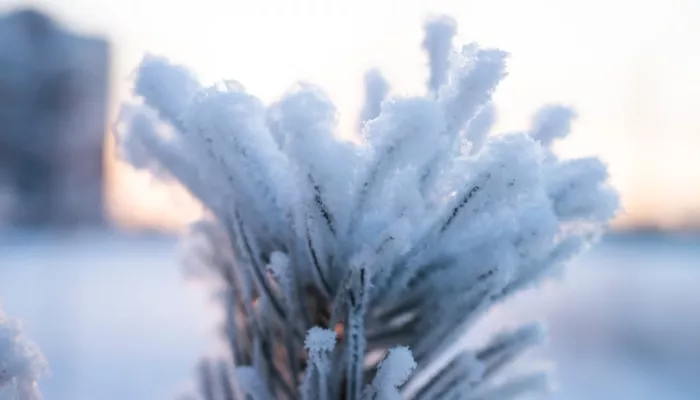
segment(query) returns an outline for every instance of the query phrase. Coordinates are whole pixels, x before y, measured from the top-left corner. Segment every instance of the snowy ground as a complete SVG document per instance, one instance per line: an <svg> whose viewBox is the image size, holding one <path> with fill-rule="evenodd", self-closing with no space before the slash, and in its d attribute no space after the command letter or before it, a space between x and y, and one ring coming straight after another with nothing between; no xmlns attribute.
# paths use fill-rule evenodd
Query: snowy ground
<svg viewBox="0 0 700 400"><path fill-rule="evenodd" d="M700 237L627 236L610 238L572 265L562 281L546 284L538 291L525 293L486 318L480 330L488 331L496 327L534 319L544 321L549 329L550 343L529 359L545 358L556 361L558 386L553 398L564 400L594 399L599 400L645 400L649 399L688 400L700 399L700 302Z"/></svg>
<svg viewBox="0 0 700 400"><path fill-rule="evenodd" d="M41 383L48 400L147 400L170 399L187 386L198 356L215 348L211 330L216 317L203 288L185 282L177 263L177 244L174 238L88 233L70 236L0 235L0 296L7 313L24 318L29 334L39 343L51 363L52 375ZM695 381L700 374L700 239L656 236L628 236L610 238L571 267L564 281L546 284L538 291L524 294L489 315L468 340L479 340L487 332L534 319L544 320L549 326L551 342L528 360L548 357L557 363L558 390L553 398L567 400L649 399L682 400L700 399L700 389Z"/></svg>
<svg viewBox="0 0 700 400"><path fill-rule="evenodd" d="M14 237L0 241L0 294L6 313L23 318L30 334L40 345L50 362L52 375L41 383L47 400L111 400L170 399L186 383L199 356L209 349L213 314L207 311L207 299L202 291L188 286L182 278L177 262L176 240L160 238L136 238L96 234L89 237Z"/></svg>

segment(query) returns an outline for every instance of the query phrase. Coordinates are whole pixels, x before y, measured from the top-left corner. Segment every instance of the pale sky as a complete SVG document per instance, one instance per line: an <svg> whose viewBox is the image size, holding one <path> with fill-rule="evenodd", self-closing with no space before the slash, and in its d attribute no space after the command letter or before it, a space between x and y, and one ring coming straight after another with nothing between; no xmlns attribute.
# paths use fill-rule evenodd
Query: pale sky
<svg viewBox="0 0 700 400"><path fill-rule="evenodd" d="M524 129L531 114L543 103L560 101L573 105L580 114L571 137L557 148L563 156L598 155L609 164L613 183L622 193L626 213L618 222L620 226L651 223L669 227L700 222L700 53L700 0L687 0L247 0L58 0L24 1L0 0L0 10L16 5L37 4L79 31L108 35L115 49L113 111L128 92L128 78L144 51L161 54L192 67L206 83L229 77L243 83L251 92L270 102L298 79L310 80L326 88L341 110L343 127L352 127L362 93L362 73L369 67L379 66L399 93L420 91L427 76L424 56L420 49L423 21L429 14L448 13L460 24L459 42L475 41L511 52L510 75L501 85L495 98L499 113L498 131ZM161 220L167 218L183 221L197 214L181 197L155 187L148 177L135 174L118 165L110 192L112 211L121 218Z"/></svg>

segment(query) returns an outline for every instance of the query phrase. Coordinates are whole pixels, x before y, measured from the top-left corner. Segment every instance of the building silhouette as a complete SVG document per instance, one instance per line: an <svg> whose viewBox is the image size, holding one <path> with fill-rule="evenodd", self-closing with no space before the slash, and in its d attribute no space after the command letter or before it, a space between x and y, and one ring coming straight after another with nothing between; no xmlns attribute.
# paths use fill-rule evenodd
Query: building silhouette
<svg viewBox="0 0 700 400"><path fill-rule="evenodd" d="M104 136L106 123L109 74L109 45L104 39L76 35L63 29L48 17L34 10L21 10L0 17L0 188L2 200L0 204L0 222L20 227L100 225L104 222L103 191L104 176L103 157Z"/></svg>

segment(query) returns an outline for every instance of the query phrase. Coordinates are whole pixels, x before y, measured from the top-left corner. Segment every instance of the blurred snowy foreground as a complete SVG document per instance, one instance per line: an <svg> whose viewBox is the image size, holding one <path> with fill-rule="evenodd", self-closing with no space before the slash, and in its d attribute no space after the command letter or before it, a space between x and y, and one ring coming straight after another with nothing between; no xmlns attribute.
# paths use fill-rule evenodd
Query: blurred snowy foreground
<svg viewBox="0 0 700 400"><path fill-rule="evenodd" d="M201 355L217 350L214 329L219 316L205 289L185 280L179 264L177 238L95 232L75 235L0 234L0 298L7 313L24 319L28 334L41 346L51 365L51 374L40 383L47 400L147 400L170 399L188 388L194 366ZM524 293L488 315L466 341L479 342L489 332L535 319L545 320L550 330L550 342L543 348L520 363L550 360L556 365L556 390L549 398L567 400L582 399L687 400L700 398L700 384L695 382L700 374L700 238L653 235L612 236L571 266L563 280L546 284L538 290Z"/></svg>

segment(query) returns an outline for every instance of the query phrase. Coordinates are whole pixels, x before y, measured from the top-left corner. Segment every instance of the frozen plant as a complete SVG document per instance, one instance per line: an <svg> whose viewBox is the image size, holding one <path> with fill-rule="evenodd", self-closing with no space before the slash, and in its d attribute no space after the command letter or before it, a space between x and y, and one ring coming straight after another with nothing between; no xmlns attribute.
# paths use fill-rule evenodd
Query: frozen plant
<svg viewBox="0 0 700 400"><path fill-rule="evenodd" d="M24 336L21 324L18 320L6 316L0 308L0 400L38 400L42 398L37 386L37 380L46 372L47 364L37 345Z"/></svg>
<svg viewBox="0 0 700 400"><path fill-rule="evenodd" d="M521 133L488 136L495 116L490 97L506 73L506 52L469 44L456 51L452 44L457 26L453 19L442 17L427 21L423 46L429 58L430 75L425 96L388 98L389 85L377 70L366 75L366 105L362 109L357 142L339 138L336 109L322 89L306 83L297 84L273 104L264 104L233 80L203 88L189 70L156 56L145 56L139 68L133 92L144 102L125 107L116 130L123 156L134 165L183 184L207 209L210 218L194 226L190 265L218 281L226 316L224 331L230 350L230 360L204 361L200 368L201 397L207 400L226 399L504 399L544 388L546 381L539 373L505 379L501 373L511 360L543 338L536 323L498 336L482 348L453 350L454 344L493 305L548 276L599 236L617 210L617 195L606 184L606 167L597 159L560 160L550 149L553 142L568 135L574 112L566 106L550 105L537 112L529 129Z"/></svg>

